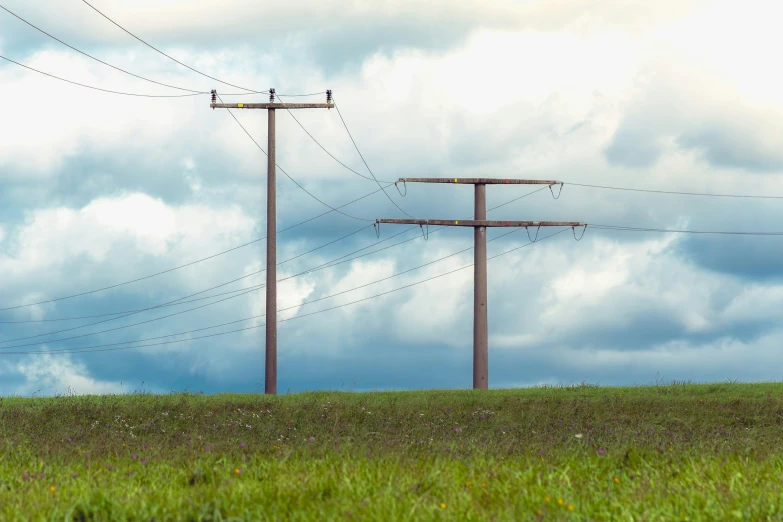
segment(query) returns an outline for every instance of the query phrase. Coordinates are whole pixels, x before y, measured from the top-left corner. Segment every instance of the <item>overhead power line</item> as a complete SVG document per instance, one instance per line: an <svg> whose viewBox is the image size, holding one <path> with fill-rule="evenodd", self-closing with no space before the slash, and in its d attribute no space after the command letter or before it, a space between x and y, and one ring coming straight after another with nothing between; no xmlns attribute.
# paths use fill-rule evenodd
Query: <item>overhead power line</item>
<svg viewBox="0 0 783 522"><path fill-rule="evenodd" d="M38 302L24 304L11 307L0 308L0 311L6 311L43 304L64 300L99 292L147 279L193 265L219 256L263 240L267 237L262 237L238 246L198 260L169 269L146 276L116 284L92 290L75 294ZM334 211L333 209L278 231L278 233L282 233L324 216ZM342 205L337 208L342 208L377 193L381 190L379 189L362 196Z"/></svg>
<svg viewBox="0 0 783 522"><path fill-rule="evenodd" d="M87 337L119 330L141 325L176 316L207 307L248 294L257 290L265 285L261 285L258 288L250 289L243 293L228 297L209 303L184 310L167 315L109 329L58 339L37 341L30 343L1 347L0 350L25 347L38 345L46 343L51 343ZM376 281L360 286L349 291L369 286L427 266L465 252L472 249L474 247L469 247L441 258ZM4 343L44 336L83 328L92 325L83 325L77 327L31 336L23 337L1 341L0 343ZM282 279L277 282L281 282L302 275L313 272L315 269L310 269ZM510 234L518 231L520 229L516 229L489 240L489 242L499 239ZM115 320L120 318L115 318L97 322L91 324L93 325ZM344 291L333 295L339 295L348 292ZM335 265L331 264L330 267Z"/></svg>
<svg viewBox="0 0 783 522"><path fill-rule="evenodd" d="M264 271L260 270L254 273L248 274L228 282L201 291L181 298L158 305L135 311L130 312L125 315L65 329L29 336L12 339L0 340L0 344L50 335L84 328L95 325L113 321L134 315L143 312L159 308L166 305L170 305L191 297L202 294L215 289L251 276ZM331 242L277 264L284 263L302 256L328 245L344 239L370 227L367 226L343 236ZM161 317L153 320L169 317L215 304L239 296L233 296L225 299L166 316ZM138 324L143 324L151 321L144 321L144 322L126 326L134 326Z"/></svg>
<svg viewBox="0 0 783 522"><path fill-rule="evenodd" d="M122 350L178 343L219 336L264 327L264 324L213 334L186 339L141 345L112 348L101 348L105 346L113 346L117 344L129 344L143 341L133 341L103 345L99 345L92 347L38 351L31 351L9 352L0 351L0 355L56 354L73 353L85 353ZM474 265L472 263L462 267L384 292L344 304L278 321L285 322L311 316L363 302L380 297L443 277L469 268ZM488 260L494 259L550 238L568 230L568 228L559 231L539 239L534 242L524 244L488 258ZM161 337L168 337L204 330L200 329ZM221 326L233 323L227 323ZM149 340L158 338L150 338Z"/></svg>
<svg viewBox="0 0 783 522"><path fill-rule="evenodd" d="M141 308L116 312L83 316L48 319L27 320L7 321L0 321L0 324L21 324L36 323L59 322L98 318L126 314L133 312L139 312L147 310L147 308ZM239 289L230 291L193 299L182 301L175 303L160 305L159 308L184 305L193 302L200 301L244 291L250 289L248 288L241 288ZM264 285L250 288L259 288Z"/></svg>
<svg viewBox="0 0 783 522"><path fill-rule="evenodd" d="M179 301L195 296L257 274L265 270L259 270L228 282L201 291L191 295L182 297L176 300L140 310L131 311L126 315L66 329L48 332L48 333L0 341L0 343L5 343L45 336L70 331L108 322L142 312L167 306L171 306ZM51 340L45 340L33 343L11 346L2 347L1 349L5 349L36 345L49 342L55 342L90 336L140 325L178 315L191 311L207 307L227 300L235 298L263 288L266 285L259 285L250 288L246 291L233 296L210 303L172 314L133 324L111 329L61 339ZM281 282L314 272L321 269L328 268L388 249L418 238L418 236L406 240L350 259L343 259L375 245L370 245L357 250L349 254L337 258L310 269L301 272L281 279L277 282ZM334 243L369 227L368 226L340 238L331 242L289 259L280 263L281 264L302 256L330 244ZM541 190L546 187L544 187L514 199L519 199L532 194ZM440 227L429 232L434 233L446 227ZM388 238L387 240L410 230L409 229ZM504 234L488 241L492 241L508 234ZM232 292L227 292L219 295L225 295ZM206 298L218 297L214 295ZM458 252L459 253L468 250L468 249Z"/></svg>
<svg viewBox="0 0 783 522"><path fill-rule="evenodd" d="M124 73L142 80L163 86L179 90L187 91L199 94L209 94L209 91L199 91L167 84L143 77L108 63L78 49L56 37L33 24L1 5L0 8L4 10L21 21L40 32L49 37L71 49L85 56L102 64Z"/></svg>
<svg viewBox="0 0 783 522"><path fill-rule="evenodd" d="M760 236L783 236L783 232L779 231L767 232L726 231L709 231L687 230L666 229L652 228L632 227L611 225L589 224L586 225L594 229L642 232L657 232L672 233L695 234L737 235Z"/></svg>
<svg viewBox="0 0 783 522"><path fill-rule="evenodd" d="M286 109L288 113L302 129L323 151L339 164L351 172L365 179L373 181L378 181L373 178L362 174L348 166L336 157L323 146L304 126L294 115L292 111ZM395 184L395 181L381 180L383 183ZM282 100L282 96L278 94L278 98Z"/></svg>
<svg viewBox="0 0 783 522"><path fill-rule="evenodd" d="M66 82L72 84L99 91L121 95L138 97L153 98L172 98L198 96L202 93L198 93L173 95L153 95L133 93L123 92L100 88L84 84L63 78L31 67L1 55L0 58L17 65L40 74Z"/></svg>
<svg viewBox="0 0 783 522"><path fill-rule="evenodd" d="M266 285L259 285L245 289L241 289L185 301L180 299L187 299L194 296L260 273L266 269L262 269L242 277L185 297L181 298L176 301L140 309L128 310L112 313L59 319L20 321L0 321L0 324L11 324L41 322L48 322L87 319L147 311L153 309L180 305L248 290L258 290ZM350 258L350 256L367 249L374 247L417 228L413 226L387 238L358 249L300 273L280 280L281 282L294 277L311 273L318 270L335 266L389 249L419 238L420 236L410 238L356 257ZM264 239L260 238L251 242L197 261L142 278L97 290L91 292L95 292L119 286L172 271L231 251ZM370 227L366 226L348 235L321 245L277 264L282 264L303 256L348 237ZM534 194L546 188L542 187L486 210L489 212ZM447 227L439 227L429 231L429 234L435 233ZM302 223L283 229L285 231L298 226ZM50 332L50 334L63 332L62 331ZM83 293L68 297L87 294ZM66 299L69 297L59 298Z"/></svg>
<svg viewBox="0 0 783 522"><path fill-rule="evenodd" d="M95 11L107 20L140 42L173 61L196 73L221 83L227 85L257 94L264 94L269 91L260 91L239 86L219 79L204 73L180 61L165 53L129 31L85 0L81 0Z"/></svg>
<svg viewBox="0 0 783 522"><path fill-rule="evenodd" d="M609 186L573 183L564 183L566 185L623 191L627 191L649 193L698 196L733 198L745 198L768 199L783 199L783 196L748 195L708 193L704 193L677 191L671 191L647 189L641 189Z"/></svg>
<svg viewBox="0 0 783 522"><path fill-rule="evenodd" d="M375 222L371 219L362 218L343 212L323 201L306 189L282 168L275 161L275 166L282 172L295 184L312 198L333 211L355 220L367 222ZM253 142L259 150L263 152L265 156L268 156L267 152L260 145L244 126L240 122L230 109L227 109L232 118L233 118L246 134ZM379 186L382 192L383 188Z"/></svg>
<svg viewBox="0 0 783 522"><path fill-rule="evenodd" d="M370 168L360 151L353 137L348 128L347 124L342 116L338 106L333 96L332 98L333 102L336 110L344 127L356 150L374 180L375 180L379 187L383 188L378 180ZM404 210L386 193L384 188L383 192L389 200L395 206L405 215L412 218L413 217Z"/></svg>
<svg viewBox="0 0 783 522"><path fill-rule="evenodd" d="M132 324L97 332L93 332L76 336L66 338L2 347L0 347L0 350L7 349L39 345L45 343L51 343L69 340L91 336L145 324L192 311L206 307L256 291L258 288L249 289L241 294L172 314ZM321 301L328 298L340 295L382 282L387 280L433 264L460 254L472 249L472 246L443 257L418 266L357 287L311 301L302 304L308 304ZM235 321L225 324L231 324L242 321L265 316L265 314ZM512 230L489 241L494 241L519 230ZM278 311L283 311L295 308L303 305L295 305ZM39 336L30 336L32 337L19 338L13 340L20 340ZM293 278L297 276L290 276L280 281ZM301 275L310 272L306 271L296 275ZM224 326L224 324L215 326L215 327Z"/></svg>

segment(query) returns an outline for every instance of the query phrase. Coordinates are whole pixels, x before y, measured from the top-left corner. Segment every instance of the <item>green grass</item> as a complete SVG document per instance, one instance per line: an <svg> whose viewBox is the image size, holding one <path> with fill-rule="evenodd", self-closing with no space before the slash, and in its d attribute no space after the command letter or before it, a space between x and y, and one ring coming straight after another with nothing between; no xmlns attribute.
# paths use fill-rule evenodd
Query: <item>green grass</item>
<svg viewBox="0 0 783 522"><path fill-rule="evenodd" d="M0 520L636 520L783 520L783 384L671 384L624 388L586 386L525 389L356 393L320 392L278 396L231 394L209 396L189 394L0 398Z"/></svg>

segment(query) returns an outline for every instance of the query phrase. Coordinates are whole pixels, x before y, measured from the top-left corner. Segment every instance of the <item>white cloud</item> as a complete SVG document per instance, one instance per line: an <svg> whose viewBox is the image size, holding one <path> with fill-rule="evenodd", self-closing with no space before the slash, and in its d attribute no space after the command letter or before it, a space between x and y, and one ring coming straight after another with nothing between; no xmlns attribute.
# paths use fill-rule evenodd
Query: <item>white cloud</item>
<svg viewBox="0 0 783 522"><path fill-rule="evenodd" d="M69 355L30 355L18 363L5 363L4 380L9 377L20 376L24 377L25 382L10 389L6 388L1 390L4 395L16 394L24 396L40 391L37 395L67 394L70 392L78 394L104 394L128 392L132 390L118 382L97 380L91 377L88 368L84 363L74 362Z"/></svg>

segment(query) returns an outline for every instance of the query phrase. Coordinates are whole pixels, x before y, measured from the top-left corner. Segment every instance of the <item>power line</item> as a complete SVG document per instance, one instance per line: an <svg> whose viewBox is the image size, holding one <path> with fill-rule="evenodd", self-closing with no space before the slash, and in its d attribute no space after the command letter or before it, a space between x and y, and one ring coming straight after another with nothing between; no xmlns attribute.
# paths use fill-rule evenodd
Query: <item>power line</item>
<svg viewBox="0 0 783 522"><path fill-rule="evenodd" d="M177 302L209 291L257 274L264 270L260 270L230 281L172 301L144 309L133 311L125 315L74 327L31 336L5 340L0 343L6 343L70 331L108 322L146 311L170 305ZM209 306L250 293L264 287L266 285L258 285L242 293L210 303L178 312L173 314L112 329L62 339L52 340L41 342L55 342L99 334L135 326L178 315ZM418 236L354 258L341 260L360 251L378 245L370 245L357 250L349 254L342 256L318 266L279 280L281 282L325 268L330 268L337 265L379 252L418 238ZM369 225L336 240L284 261L279 264L292 260L348 237L368 228ZM3 348L11 348L42 344L37 342L23 345L8 346ZM544 189L543 188L514 199L519 199ZM416 227L412 227L388 239L404 233ZM439 227L429 233L434 233L446 227ZM491 240L497 239L508 234L504 234ZM227 292L222 295L235 292Z"/></svg>
<svg viewBox="0 0 783 522"><path fill-rule="evenodd" d="M647 189L640 189L597 185L573 183L564 183L564 184L583 187L606 189L624 191L628 191L650 193L656 193L682 195L701 196L715 197L738 198L774 199L783 199L783 196L742 195L732 194L703 193L659 190Z"/></svg>
<svg viewBox="0 0 783 522"><path fill-rule="evenodd" d="M0 344L50 335L79 329L116 320L167 305L202 294L211 290L218 288L264 271L263 269L255 272L211 288L159 305L131 312L121 316L60 330L29 336L12 339L0 340ZM235 295L218 301L179 312L147 321L121 327L124 328L169 317L215 304L239 296ZM370 227L367 226L343 236L331 242L284 261L277 264L281 264L297 258L351 236ZM95 332L99 334L105 332ZM90 336L95 334L86 334Z"/></svg>
<svg viewBox="0 0 783 522"><path fill-rule="evenodd" d="M0 9L4 10L21 21L40 32L79 53L100 63L119 71L137 78L153 83L167 87L199 94L210 94L206 91L199 91L170 85L143 77L139 75L130 72L99 59L72 46L31 23L0 4Z"/></svg>
<svg viewBox="0 0 783 522"><path fill-rule="evenodd" d="M370 168L360 151L344 119L341 114L339 109L333 96L332 95L332 99L336 110L349 136L357 152L373 178L375 180L379 187L383 188L378 180ZM411 218L413 217L406 212L383 190L384 195L405 215Z"/></svg>
<svg viewBox="0 0 783 522"><path fill-rule="evenodd" d="M444 260L472 249L474 247L469 247L443 257L418 266L369 283L310 301L304 303L279 310L278 312L288 310L317 302L376 284L387 280L433 264ZM166 316L105 331L74 337L48 341L45 342L55 342L99 334L142 324L184 313L188 311L210 306L215 303L205 305ZM222 324L185 332L158 337L153 339L205 330L219 327L265 316L266 314L259 315ZM0 347L0 349L6 349L37 345L43 343L30 343L26 344L4 347ZM518 229L503 234L488 241L492 241L518 231ZM117 344L123 344L135 342L139 342L151 339L145 339L138 341L130 341L123 343L114 343ZM236 295L217 302L239 297L239 295ZM246 294L255 290L249 290L240 295ZM288 279L296 276L290 276Z"/></svg>
<svg viewBox="0 0 783 522"><path fill-rule="evenodd" d="M288 113L309 137L329 156L338 163L351 172L365 179L376 181L374 178L363 175L350 167L337 158L322 145L303 125L294 115L292 111L286 109ZM394 184L394 181L380 180L385 183ZM282 100L282 96L277 95Z"/></svg>
<svg viewBox="0 0 783 522"><path fill-rule="evenodd" d="M228 300L245 295L264 287L266 285L258 285L243 292L224 299L164 316L132 324L97 332L94 332L66 338L50 340L46 340L38 342L2 347L0 349L9 349L37 345L45 343L57 342L90 336L144 324L167 318L210 306ZM321 265L287 277L279 280L281 282L325 268L328 268L382 251L418 238L418 236L399 242L363 255L337 262L335 262L374 245L357 250L349 254L330 261ZM131 313L126 315L133 315L139 312L161 307L211 290L254 275L263 271L261 270L213 287L199 292L190 296L186 296L173 301ZM0 343L4 343L44 336L82 328L118 319L127 316L122 316L72 328L55 331L44 334L37 335L1 341ZM405 273L453 256L471 249L470 247L437 260L404 272ZM490 242L517 231L518 229L501 235L489 240ZM430 232L433 233L448 227L440 227ZM348 235L352 235L370 227L365 227ZM280 263L289 261L305 254L301 254ZM391 237L395 237L412 229L408 229ZM546 187L531 192L525 195L530 195L541 190ZM323 245L312 250L313 251L327 245ZM330 242L330 244L340 240L340 239ZM522 196L515 199L519 199L526 196ZM389 279L385 278L377 282ZM235 292L228 292L222 295ZM217 296L209 296L210 298ZM342 239L349 236L344 236Z"/></svg>
<svg viewBox="0 0 783 522"><path fill-rule="evenodd" d="M344 259L354 254L381 244L416 228L416 225L370 245L366 246L295 275L280 280L281 282L293 277L309 273L371 255L408 242L418 238L419 236L414 237L350 259ZM58 319L27 321L0 321L0 324L8 324L38 322L47 322L84 319L117 315L134 312L140 312L156 308L160 308L179 305L229 294L239 292L246 289L237 290L186 301L166 303L152 307L106 314ZM112 288L171 271L220 255L264 239L264 237L251 242L197 261L142 278L97 290L91 291L94 292ZM498 205L487 210L489 212L501 207L519 200L545 189L547 187L542 187ZM277 264L282 264L315 251L345 238L349 236L343 236L343 237L325 244L283 261ZM281 232L295 227L329 213L330 211L288 228L282 230ZM214 289L229 283L236 282L238 278L222 285L205 290L200 293ZM265 271L263 269L256 272L249 274L243 277L249 277ZM428 232L435 233L447 227L439 227ZM259 285L255 287L251 287L253 290L262 288L266 285ZM370 227L367 226L349 235L352 235ZM199 294L194 294L180 299L185 299ZM83 293L68 297L73 297L80 295L86 295ZM381 190L378 190L370 194L376 193ZM67 297L58 299L67 299Z"/></svg>
<svg viewBox="0 0 783 522"><path fill-rule="evenodd" d="M103 317L126 314L132 312L140 312L148 309L140 309L126 310L117 312L66 318L45 319L31 320L9 321L0 321L0 324L19 324L36 323L55 322L70 321ZM161 305L159 307L161 308L180 305L203 300L244 291L249 288L242 288L235 290L212 295L174 303ZM260 285L255 287L249 287L254 289L262 287L265 285Z"/></svg>
<svg viewBox="0 0 783 522"><path fill-rule="evenodd" d="M321 91L321 92L305 94L282 94L282 96L291 97L304 97L321 95L326 94L327 91ZM278 93L275 95L279 98L281 95Z"/></svg>
<svg viewBox="0 0 783 522"><path fill-rule="evenodd" d="M685 230L663 229L606 225L592 224L588 223L587 226L595 229L628 231L643 232L655 232L676 233L699 234L735 235L764 236L783 236L783 232L760 232L728 231L707 231Z"/></svg>
<svg viewBox="0 0 783 522"><path fill-rule="evenodd" d="M107 20L140 42L166 57L198 74L227 85L258 94L264 94L269 91L259 91L246 88L223 81L199 71L188 65L174 58L153 46L129 31L96 8L91 4L85 0L81 0Z"/></svg>
<svg viewBox="0 0 783 522"><path fill-rule="evenodd" d="M40 351L0 352L0 355L19 355L65 353L85 353L121 350L170 344L184 342L213 337L259 328L266 325L262 324L255 326L186 339L141 345L115 348L99 348L103 346L114 346L110 345L99 345L94 347ZM341 308L380 297L386 295L440 278L471 267L473 263L459 268L413 283L371 296L318 311L277 321L285 322L310 316ZM524 244L488 258L488 260L494 259L550 238L569 229L566 228L544 237L534 242ZM117 344L128 344L142 341L131 341ZM170 334L167 336L180 335L189 332ZM233 323L227 323L221 326Z"/></svg>
<svg viewBox="0 0 783 522"><path fill-rule="evenodd" d="M86 337L132 327L168 318L211 306L218 303L233 299L257 290L258 288L225 298L216 301L163 316L131 324L108 329L101 331L88 333L70 337L10 346L0 347L0 349L8 349L39 345L45 343L50 343L63 341ZM115 320L126 316L109 319L90 324L48 333L0 341L0 343L4 343L44 336L83 328L89 326ZM429 262L425 264L395 275L364 285L360 288L395 277L411 271L434 263L472 249L472 246L437 260ZM311 272L315 270L308 270L280 280L280 282ZM493 241L511 233L518 231L518 229L499 236L488 241ZM133 315L139 312L135 312L127 315Z"/></svg>
<svg viewBox="0 0 783 522"><path fill-rule="evenodd" d="M183 268L230 252L248 245L264 240L267 237L262 237L213 255L176 267L153 274L113 285L89 291L39 302L31 303L10 307L0 308L0 311L5 311L54 302L99 292L150 278ZM330 210L279 231L277 233L282 233L324 216L335 211ZM342 208L381 191L381 188L370 193L364 195L338 207Z"/></svg>
<svg viewBox="0 0 783 522"><path fill-rule="evenodd" d="M345 213L326 203L306 189L283 169L276 163L274 165L302 190L318 202L336 212L352 219L367 222L375 222L371 219L362 218ZM258 149L262 151L264 155L268 156L267 152L263 149L236 117L230 109L227 109L229 113L247 135L251 139ZM379 186L382 191L384 187Z"/></svg>
<svg viewBox="0 0 783 522"><path fill-rule="evenodd" d="M0 58L40 74L72 84L99 91L116 94L136 97L157 98L172 98L196 96L202 93L198 93L175 95L152 95L132 93L123 92L110 90L92 86L73 81L48 73L44 72L21 63L1 55Z"/></svg>

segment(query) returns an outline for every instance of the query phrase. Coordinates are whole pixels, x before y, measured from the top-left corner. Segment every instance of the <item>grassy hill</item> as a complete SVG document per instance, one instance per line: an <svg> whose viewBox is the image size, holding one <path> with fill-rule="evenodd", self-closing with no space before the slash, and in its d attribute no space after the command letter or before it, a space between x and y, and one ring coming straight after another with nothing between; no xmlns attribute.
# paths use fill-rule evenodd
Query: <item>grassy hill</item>
<svg viewBox="0 0 783 522"><path fill-rule="evenodd" d="M208 396L194 394L79 396L0 399L0 519L5 520L698 520L783 520L783 384L671 384L624 388L585 386L524 389L354 393L350 392L317 392L278 396L231 394Z"/></svg>

